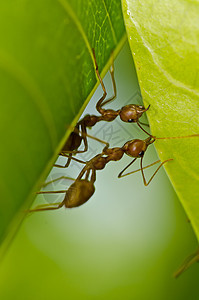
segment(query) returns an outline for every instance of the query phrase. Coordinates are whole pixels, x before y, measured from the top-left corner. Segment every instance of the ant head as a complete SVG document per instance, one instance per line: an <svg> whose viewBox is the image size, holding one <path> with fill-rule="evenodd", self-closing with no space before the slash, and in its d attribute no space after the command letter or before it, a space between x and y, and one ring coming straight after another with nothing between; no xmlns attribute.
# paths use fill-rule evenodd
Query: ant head
<svg viewBox="0 0 199 300"><path fill-rule="evenodd" d="M138 121L138 120L142 115L145 111L149 109L149 106L146 110L143 106L132 104L128 105L127 105L121 108L120 113L120 117L122 121L127 122L134 123Z"/></svg>
<svg viewBox="0 0 199 300"><path fill-rule="evenodd" d="M143 157L146 150L149 144L144 140L134 139L124 144L124 146L122 148L124 152L128 155L132 157L139 158Z"/></svg>

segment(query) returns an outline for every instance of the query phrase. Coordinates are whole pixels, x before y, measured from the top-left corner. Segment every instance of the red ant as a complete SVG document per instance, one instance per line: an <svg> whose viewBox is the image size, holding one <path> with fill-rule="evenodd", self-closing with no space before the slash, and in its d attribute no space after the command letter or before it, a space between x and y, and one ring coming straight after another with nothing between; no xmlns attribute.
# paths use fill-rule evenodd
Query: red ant
<svg viewBox="0 0 199 300"><path fill-rule="evenodd" d="M104 101L107 95L105 87L99 72L94 49L93 49L93 54L95 65L95 70L103 90L103 94L97 103L96 106L97 111L100 113L100 116L91 115L87 115L82 118L77 124L74 131L72 131L69 137L61 151L60 155L68 157L67 163L64 167L68 167L71 161L72 154L82 153L88 151L87 134L87 127L92 127L100 121L105 121L110 122L116 119L119 114L121 120L124 122L137 123L140 128L147 134L150 135L140 124L147 125L139 121L139 120L143 113L149 109L150 105L146 108L144 106L133 104L127 105L116 111L111 109L104 109L103 106L112 101L116 98L117 93L116 89L116 85L114 75L114 68L113 61L110 71L114 93L112 97ZM83 139L84 149L82 150L78 150Z"/></svg>
<svg viewBox="0 0 199 300"><path fill-rule="evenodd" d="M88 201L93 194L95 190L94 184L96 179L96 171L104 169L107 163L111 161L119 161L123 157L124 153L129 156L134 158L120 173L117 177L122 177L139 171L141 170L144 183L145 186L150 185L149 184L157 173L163 164L174 159L168 159L162 162L158 167L151 177L147 183L143 170L160 162L159 160L147 166L143 167L143 158L148 146L155 142L155 140L162 139L175 139L193 137L199 136L199 134L192 135L179 137L170 137L158 138L151 136L144 140L136 139L127 142L121 147L109 148L109 144L103 141L93 137L95 139L105 144L106 145L101 153L97 155L90 160L86 162L80 160L76 158L72 157L72 159L85 165L75 181L73 178L74 182L67 190L61 191L44 191L38 192L39 194L46 193L65 193L64 199L61 203L49 204L40 206L30 210L30 212L39 211L49 210L53 210L58 209L64 206L68 208L76 207L81 205ZM125 170L139 158L141 158L140 169L130 172L126 174L122 175ZM68 178L63 176L48 183L53 182L62 178ZM86 177L83 179L84 175Z"/></svg>

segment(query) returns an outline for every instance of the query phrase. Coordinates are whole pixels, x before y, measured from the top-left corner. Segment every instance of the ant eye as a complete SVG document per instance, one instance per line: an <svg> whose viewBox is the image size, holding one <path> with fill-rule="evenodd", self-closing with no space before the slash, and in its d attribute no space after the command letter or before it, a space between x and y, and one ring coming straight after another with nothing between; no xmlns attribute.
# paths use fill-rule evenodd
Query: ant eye
<svg viewBox="0 0 199 300"><path fill-rule="evenodd" d="M129 124L130 123L134 122L134 120L132 119L128 119Z"/></svg>
<svg viewBox="0 0 199 300"><path fill-rule="evenodd" d="M140 157L143 157L144 153L144 151L141 151L139 154Z"/></svg>

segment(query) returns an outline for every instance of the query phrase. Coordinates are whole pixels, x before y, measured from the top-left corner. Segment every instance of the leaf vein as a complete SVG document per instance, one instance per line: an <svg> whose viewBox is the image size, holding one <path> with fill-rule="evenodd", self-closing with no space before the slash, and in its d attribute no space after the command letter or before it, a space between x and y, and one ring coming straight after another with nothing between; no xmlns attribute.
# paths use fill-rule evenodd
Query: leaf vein
<svg viewBox="0 0 199 300"><path fill-rule="evenodd" d="M110 14L108 12L106 4L104 0L103 1L103 2L107 15L111 30L113 37L113 39L116 46L117 44L117 40L115 32L110 18Z"/></svg>

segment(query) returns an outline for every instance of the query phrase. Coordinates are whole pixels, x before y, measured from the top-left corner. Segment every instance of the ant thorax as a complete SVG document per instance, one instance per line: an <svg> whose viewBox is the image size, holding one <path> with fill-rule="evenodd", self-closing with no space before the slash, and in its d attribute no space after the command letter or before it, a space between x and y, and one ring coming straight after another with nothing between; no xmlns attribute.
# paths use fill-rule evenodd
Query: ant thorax
<svg viewBox="0 0 199 300"><path fill-rule="evenodd" d="M124 154L124 152L122 148L116 147L114 148L109 148L104 151L104 154L108 155L107 156L106 160L107 162L112 161L117 161L121 159Z"/></svg>

